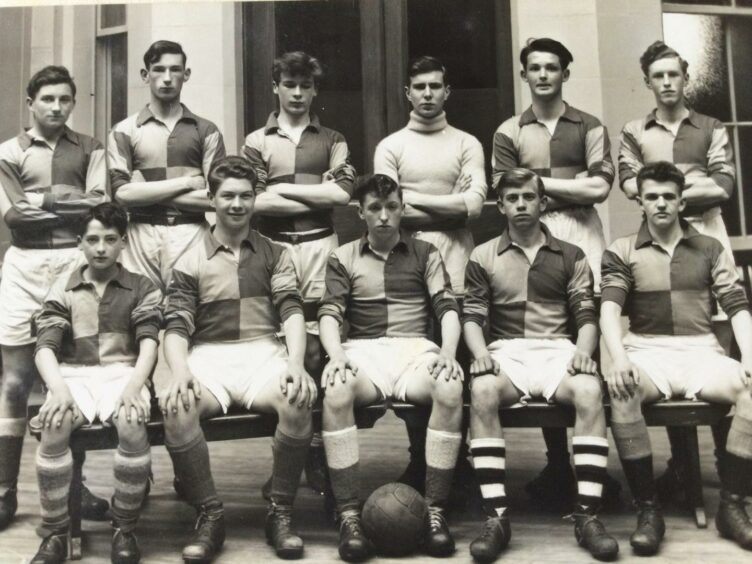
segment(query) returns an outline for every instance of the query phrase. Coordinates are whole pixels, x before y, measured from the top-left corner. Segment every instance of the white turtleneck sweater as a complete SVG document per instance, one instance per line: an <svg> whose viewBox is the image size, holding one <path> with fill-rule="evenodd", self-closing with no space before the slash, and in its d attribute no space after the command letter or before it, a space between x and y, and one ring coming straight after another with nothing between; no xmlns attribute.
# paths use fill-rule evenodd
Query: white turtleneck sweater
<svg viewBox="0 0 752 564"><path fill-rule="evenodd" d="M448 125L445 112L431 119L426 119L412 112L407 126L383 139L377 146L374 157L374 173L385 174L397 181L404 190L413 190L422 194L448 195L461 192L456 180L464 173L472 177L471 185L463 194L469 217L479 216L486 194L487 188L482 145L474 136Z"/></svg>

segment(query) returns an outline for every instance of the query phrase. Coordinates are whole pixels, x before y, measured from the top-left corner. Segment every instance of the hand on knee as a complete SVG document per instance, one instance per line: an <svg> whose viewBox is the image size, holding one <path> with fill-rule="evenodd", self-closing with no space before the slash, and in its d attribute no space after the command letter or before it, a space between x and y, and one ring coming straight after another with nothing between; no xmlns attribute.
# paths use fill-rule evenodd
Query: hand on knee
<svg viewBox="0 0 752 564"><path fill-rule="evenodd" d="M578 379L574 383L573 391L574 391L573 397L575 408L578 412L592 413L601 410L603 406L603 399L600 382L596 377L588 375L579 375L572 378Z"/></svg>
<svg viewBox="0 0 752 564"><path fill-rule="evenodd" d="M149 444L145 423L139 423L136 417L132 418L130 422L125 418L121 416L116 419L115 423L118 433L119 442L126 450L133 451L137 451L142 449Z"/></svg>
<svg viewBox="0 0 752 564"><path fill-rule="evenodd" d="M312 411L305 406L300 407L296 404L290 404L286 400L279 408L277 412L280 426L295 436L304 436L312 432Z"/></svg>
<svg viewBox="0 0 752 564"><path fill-rule="evenodd" d="M461 409L462 405L462 381L455 379L445 380L439 377L434 383L432 390L432 399L434 404L448 410Z"/></svg>
<svg viewBox="0 0 752 564"><path fill-rule="evenodd" d="M471 409L477 416L489 416L498 417L498 413L500 405L499 393L497 387L497 377L488 375L474 378L471 383L470 387L471 395Z"/></svg>

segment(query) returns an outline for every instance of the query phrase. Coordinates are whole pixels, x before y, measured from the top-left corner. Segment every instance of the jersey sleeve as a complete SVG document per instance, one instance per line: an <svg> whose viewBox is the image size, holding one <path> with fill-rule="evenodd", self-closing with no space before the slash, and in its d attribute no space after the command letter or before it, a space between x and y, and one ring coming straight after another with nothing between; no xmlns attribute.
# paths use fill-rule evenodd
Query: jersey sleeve
<svg viewBox="0 0 752 564"><path fill-rule="evenodd" d="M720 121L716 121L712 132L711 139L707 154L708 170L708 176L719 186L725 190L728 194L733 194L736 175L732 145L726 129Z"/></svg>
<svg viewBox="0 0 752 564"><path fill-rule="evenodd" d="M476 217L480 215L487 193L487 188L485 166L485 160L482 146L480 142L473 137L468 136L469 138L463 147L461 163L461 175L469 175L471 179L469 188L462 193L469 217Z"/></svg>
<svg viewBox="0 0 752 564"><path fill-rule="evenodd" d="M589 177L601 177L611 186L614 180L615 174L615 169L611 154L611 145L607 130L605 126L599 124L587 131L585 140L586 158Z"/></svg>
<svg viewBox="0 0 752 564"><path fill-rule="evenodd" d="M334 317L341 326L343 324L351 292L351 283L349 274L345 266L336 253L332 253L327 262L325 277L325 291L320 303L318 311L318 320L327 315Z"/></svg>
<svg viewBox="0 0 752 564"><path fill-rule="evenodd" d="M152 281L145 277L141 277L139 283L138 294L138 303L131 313L130 318L131 326L136 343L145 338L150 338L158 342L159 329L160 331L163 319L162 306L162 295L160 291Z"/></svg>
<svg viewBox="0 0 752 564"><path fill-rule="evenodd" d="M173 269L171 280L166 290L164 315L165 331L165 336L172 334L177 334L190 341L191 337L195 331L195 321L199 300L199 289L198 272L184 254Z"/></svg>
<svg viewBox="0 0 752 564"><path fill-rule="evenodd" d="M107 142L107 164L109 171L110 184L113 200L115 197L118 189L122 186L131 182L133 171L133 155L130 138L127 132L119 123L109 134Z"/></svg>
<svg viewBox="0 0 752 564"><path fill-rule="evenodd" d="M597 324L597 319L594 295L594 277L584 252L577 247L572 263L570 271L570 276L567 285L568 306L571 313L574 316L578 329L582 328L585 324Z"/></svg>
<svg viewBox="0 0 752 564"><path fill-rule="evenodd" d="M338 186L350 195L352 195L356 174L355 167L351 164L350 153L346 140L340 133L334 132L334 137L330 153L329 170L324 174L331 177Z"/></svg>
<svg viewBox="0 0 752 564"><path fill-rule="evenodd" d="M630 244L629 238L616 240L603 254L601 270L601 302L612 301L623 307L634 284L634 277L629 264L629 255L628 251Z"/></svg>
<svg viewBox="0 0 752 564"><path fill-rule="evenodd" d="M263 156L263 130L259 130L248 135L243 146L241 151L243 156L250 162L256 175L256 181L254 187L257 194L265 192L268 181L268 165Z"/></svg>
<svg viewBox="0 0 752 564"><path fill-rule="evenodd" d="M447 272L442 258L439 251L435 246L431 245L426 257L424 278L427 290L430 297L433 310L436 316L439 321L448 312L453 311L459 314L459 308L453 292L450 278Z"/></svg>
<svg viewBox="0 0 752 564"><path fill-rule="evenodd" d="M399 167L394 140L388 137L380 142L377 146L374 155L374 174L382 174L388 176L398 183L400 182L399 173Z"/></svg>
<svg viewBox="0 0 752 564"><path fill-rule="evenodd" d="M462 319L463 323L473 322L482 327L483 327L488 318L491 299L491 285L489 273L483 265L477 247L471 254L470 258L465 271L465 281L466 291L463 303L463 315Z"/></svg>
<svg viewBox="0 0 752 564"><path fill-rule="evenodd" d="M217 127L212 124L203 140L203 147L202 170L204 178L208 179L210 170L215 163L226 156L225 146L222 134Z"/></svg>
<svg viewBox="0 0 752 564"><path fill-rule="evenodd" d="M712 292L723 310L730 319L740 311L749 311L749 303L744 289L742 285L735 265L731 255L718 241L714 241L712 261Z"/></svg>
<svg viewBox="0 0 752 564"><path fill-rule="evenodd" d="M630 122L623 127L620 136L620 143L618 159L619 183L622 190L626 181L636 177L640 170L644 165L641 147L638 139L641 134L639 125L635 122Z"/></svg>
<svg viewBox="0 0 752 564"><path fill-rule="evenodd" d="M297 313L303 315L303 311L302 298L298 289L298 279L289 249L283 247L274 265L271 278L271 284L272 300L278 312L283 323L291 316Z"/></svg>
<svg viewBox="0 0 752 564"><path fill-rule="evenodd" d="M33 330L37 337L35 353L44 347L50 349L58 356L62 348L66 333L70 333L72 328L71 307L65 291L68 280L68 276L57 280L53 285L45 298L40 311L36 313L33 319Z"/></svg>
<svg viewBox="0 0 752 564"><path fill-rule="evenodd" d="M503 123L496 131L493 138L492 159L492 188L497 189L500 178L506 171L519 166L519 155L514 140L518 127L513 122L514 118Z"/></svg>
<svg viewBox="0 0 752 564"><path fill-rule="evenodd" d="M78 218L89 209L108 200L107 191L108 180L105 151L103 146L96 140L92 140L88 158L85 189L82 195L80 188L62 185L53 185L51 191L44 194L42 208L63 217L74 219Z"/></svg>

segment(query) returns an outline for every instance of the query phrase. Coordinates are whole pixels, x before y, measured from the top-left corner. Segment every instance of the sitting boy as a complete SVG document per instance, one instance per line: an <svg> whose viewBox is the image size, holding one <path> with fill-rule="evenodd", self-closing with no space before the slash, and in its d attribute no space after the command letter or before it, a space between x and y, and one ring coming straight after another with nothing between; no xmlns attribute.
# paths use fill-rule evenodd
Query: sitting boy
<svg viewBox="0 0 752 564"><path fill-rule="evenodd" d="M37 339L34 361L48 389L46 400L39 413L39 421L43 427L36 463L43 524L51 532L42 542L31 564L54 564L64 562L68 553L68 499L74 463L69 445L72 432L85 423L97 420L117 428L119 443L114 462L113 534L111 560L117 564L138 563L140 554L134 531L150 474L151 454L145 426L150 414L150 396L146 383L156 362L159 330L161 323L161 293L148 278L125 269L117 260L126 243L127 213L117 204L103 203L92 208L83 218L79 246L87 263L55 282L35 319Z"/></svg>

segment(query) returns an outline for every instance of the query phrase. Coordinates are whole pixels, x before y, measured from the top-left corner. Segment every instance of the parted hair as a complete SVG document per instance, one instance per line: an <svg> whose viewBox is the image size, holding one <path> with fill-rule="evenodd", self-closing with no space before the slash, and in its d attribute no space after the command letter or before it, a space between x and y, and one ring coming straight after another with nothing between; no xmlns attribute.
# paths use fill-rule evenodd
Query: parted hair
<svg viewBox="0 0 752 564"><path fill-rule="evenodd" d="M302 51L294 51L285 53L273 61L272 74L273 81L277 84L280 82L282 73L285 73L291 76L297 76L310 77L317 88L324 75L323 67L319 60L307 53Z"/></svg>
<svg viewBox="0 0 752 564"><path fill-rule="evenodd" d="M152 64L157 63L164 54L174 54L181 55L183 60L183 66L185 67L187 63L187 56L180 43L167 40L158 40L150 45L150 46L143 56L144 68L148 70Z"/></svg>
<svg viewBox="0 0 752 564"><path fill-rule="evenodd" d="M638 189L638 193L641 193L642 186L645 180L652 180L658 182L674 182L679 188L679 193L683 192L685 185L685 176L673 163L666 161L658 161L645 165L639 172L636 179Z"/></svg>
<svg viewBox="0 0 752 564"><path fill-rule="evenodd" d="M538 194L542 198L545 194L545 186L540 176L531 170L524 168L513 168L504 172L500 178L496 189L498 199L502 200L502 193L505 188L520 188L531 183L537 188Z"/></svg>
<svg viewBox="0 0 752 564"><path fill-rule="evenodd" d="M571 52L559 41L549 38L529 38L520 53L520 62L523 69L526 69L528 57L530 53L535 51L551 53L558 56L562 70L566 70L571 62L574 60Z"/></svg>
<svg viewBox="0 0 752 564"><path fill-rule="evenodd" d="M440 60L431 56L421 56L411 60L408 66L407 77L407 84L409 85L413 77L420 74L436 71L442 72L444 85L448 85L448 74L446 68Z"/></svg>
<svg viewBox="0 0 752 564"><path fill-rule="evenodd" d="M83 237L87 230L90 223L95 220L99 221L105 228L115 228L121 236L125 236L128 224L127 211L120 205L113 202L106 202L97 205L89 209L79 222L79 234Z"/></svg>
<svg viewBox="0 0 752 564"><path fill-rule="evenodd" d="M677 51L667 45L662 40L657 40L650 45L645 51L640 58L640 64L644 75L648 76L650 65L659 59L668 58L678 58L680 62L683 73L686 74L688 69L688 62L681 57Z"/></svg>
<svg viewBox="0 0 752 564"><path fill-rule="evenodd" d="M209 190L211 194L215 194L223 182L228 178L245 179L249 181L255 192L256 174L254 168L247 159L237 156L227 156L215 162L211 168L208 177Z"/></svg>
<svg viewBox="0 0 752 564"><path fill-rule="evenodd" d="M32 76L27 85L26 91L29 98L34 100L38 92L43 86L67 83L71 89L73 99L75 100L76 94L76 86L67 68L63 66L49 65L39 70Z"/></svg>
<svg viewBox="0 0 752 564"><path fill-rule="evenodd" d="M380 199L385 198L396 192L401 202L403 199L402 190L398 183L388 176L381 174L374 174L360 178L354 191L354 193L361 206L365 200L366 196L370 194Z"/></svg>

